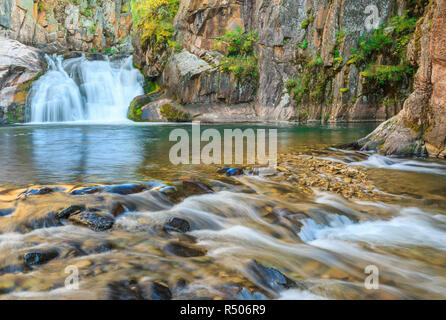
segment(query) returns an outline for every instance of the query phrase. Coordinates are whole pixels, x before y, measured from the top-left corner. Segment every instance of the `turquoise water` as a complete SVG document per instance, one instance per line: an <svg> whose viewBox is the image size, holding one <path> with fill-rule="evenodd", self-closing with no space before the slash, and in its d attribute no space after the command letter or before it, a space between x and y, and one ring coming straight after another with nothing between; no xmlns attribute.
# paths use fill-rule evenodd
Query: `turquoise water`
<svg viewBox="0 0 446 320"><path fill-rule="evenodd" d="M0 127L0 185L26 186L31 184L64 183L97 183L101 182L116 183L149 179L159 169L170 167L174 170L183 170L176 166L172 166L169 161L169 149L175 142L169 142L169 134L173 129L184 128L190 132L191 126L186 124L180 125L150 125L124 124L120 125L68 124L54 124L50 125L21 125ZM278 129L278 148L279 152L307 147L327 146L350 142L366 135L377 126L373 123L366 124L324 125L270 125L254 124L220 125L202 125L200 129L217 128L222 134L224 129L260 129ZM200 170L200 168L189 167L185 169Z"/></svg>

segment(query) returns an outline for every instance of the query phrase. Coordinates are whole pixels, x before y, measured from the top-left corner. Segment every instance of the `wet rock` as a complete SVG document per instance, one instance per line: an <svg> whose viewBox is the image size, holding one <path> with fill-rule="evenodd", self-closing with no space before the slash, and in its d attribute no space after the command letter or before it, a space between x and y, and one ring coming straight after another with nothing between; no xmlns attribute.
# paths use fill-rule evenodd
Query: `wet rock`
<svg viewBox="0 0 446 320"><path fill-rule="evenodd" d="M218 174L223 174L227 176L237 176L245 174L242 168L236 168L224 167L226 168L222 168L217 171Z"/></svg>
<svg viewBox="0 0 446 320"><path fill-rule="evenodd" d="M168 286L164 283L159 281L141 281L139 284L143 299L148 300L170 300L172 299L172 295L171 291Z"/></svg>
<svg viewBox="0 0 446 320"><path fill-rule="evenodd" d="M114 281L108 284L107 285L107 293L106 300L142 300L142 296L139 288L133 281L125 280L118 281Z"/></svg>
<svg viewBox="0 0 446 320"><path fill-rule="evenodd" d="M69 218L72 215L78 214L85 211L86 209L85 205L73 205L61 211L56 214L56 218L61 219L65 218Z"/></svg>
<svg viewBox="0 0 446 320"><path fill-rule="evenodd" d="M120 202L115 202L117 203L114 203L111 210L111 214L115 217L116 217L126 212L125 206Z"/></svg>
<svg viewBox="0 0 446 320"><path fill-rule="evenodd" d="M107 186L100 186L90 187L74 190L71 193L71 195L79 195L94 194L102 192L117 194L124 195L134 194L142 192L150 188L148 185L138 184L123 184L125 185Z"/></svg>
<svg viewBox="0 0 446 320"><path fill-rule="evenodd" d="M89 188L85 188L74 190L69 194L74 195L80 195L93 194L101 192L102 192L106 189L103 187L87 187Z"/></svg>
<svg viewBox="0 0 446 320"><path fill-rule="evenodd" d="M4 217L10 215L14 213L15 209L0 209L0 217Z"/></svg>
<svg viewBox="0 0 446 320"><path fill-rule="evenodd" d="M126 195L140 193L150 188L146 185L134 184L124 184L126 185L121 185L109 187L108 188L106 192L111 193L119 194L122 195Z"/></svg>
<svg viewBox="0 0 446 320"><path fill-rule="evenodd" d="M292 280L288 278L276 269L266 267L262 265L255 260L253 260L248 264L247 269L249 273L253 278L254 282L259 283L262 287L270 289L275 291L279 291L290 288L296 286L296 283Z"/></svg>
<svg viewBox="0 0 446 320"><path fill-rule="evenodd" d="M114 224L113 218L105 216L97 212L83 212L78 214L72 215L69 218L69 220L77 224L86 226L95 231L105 231L112 228Z"/></svg>
<svg viewBox="0 0 446 320"><path fill-rule="evenodd" d="M209 186L205 184L192 180L184 180L182 183L183 189L186 194L190 195L194 195L210 193L214 192L212 188Z"/></svg>
<svg viewBox="0 0 446 320"><path fill-rule="evenodd" d="M168 220L164 225L164 230L168 232L174 231L175 232L185 233L190 231L191 229L190 223L184 219L173 217Z"/></svg>
<svg viewBox="0 0 446 320"><path fill-rule="evenodd" d="M44 188L27 190L19 194L18 198L30 196L35 195L43 195L52 193L56 190L48 187L42 187Z"/></svg>
<svg viewBox="0 0 446 320"><path fill-rule="evenodd" d="M55 249L51 249L51 250L40 251L36 251L25 253L24 258L24 263L29 267L37 265L41 265L46 263L58 257L59 256L59 252Z"/></svg>
<svg viewBox="0 0 446 320"><path fill-rule="evenodd" d="M172 241L167 244L163 249L164 252L182 257L197 257L206 255L207 251L204 249L200 247L190 244L188 244L176 241Z"/></svg>
<svg viewBox="0 0 446 320"><path fill-rule="evenodd" d="M178 203L188 197L198 195L212 193L215 191L211 187L203 183L198 182L193 180L184 180L178 187L174 189L166 190L162 193L173 203Z"/></svg>

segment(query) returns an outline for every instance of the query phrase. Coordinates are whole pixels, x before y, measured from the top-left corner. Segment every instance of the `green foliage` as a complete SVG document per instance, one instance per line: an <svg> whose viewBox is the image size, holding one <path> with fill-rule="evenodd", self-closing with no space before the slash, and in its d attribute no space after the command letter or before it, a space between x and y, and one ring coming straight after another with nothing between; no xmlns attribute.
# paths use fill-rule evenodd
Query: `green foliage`
<svg viewBox="0 0 446 320"><path fill-rule="evenodd" d="M339 30L338 32L337 30L336 37L336 45L339 45L344 41L345 37L348 33L348 31L346 30Z"/></svg>
<svg viewBox="0 0 446 320"><path fill-rule="evenodd" d="M258 36L256 31L247 31L243 30L240 26L235 27L237 28L231 30L227 30L222 37L217 38L217 47L220 48L225 45L229 56L252 56L254 53L254 46L258 40Z"/></svg>
<svg viewBox="0 0 446 320"><path fill-rule="evenodd" d="M389 20L388 25L382 25L371 33L363 35L358 42L358 48L352 49L352 53L347 64L361 64L367 61L374 60L380 54L395 56L397 61L404 60L407 50L407 46L416 26L416 19L409 17L407 12L401 16L396 16Z"/></svg>
<svg viewBox="0 0 446 320"><path fill-rule="evenodd" d="M106 48L105 51L106 54L112 55L116 54L116 50L111 48Z"/></svg>
<svg viewBox="0 0 446 320"><path fill-rule="evenodd" d="M307 49L309 44L307 40L304 40L303 42L297 45L298 47L304 50L305 50Z"/></svg>
<svg viewBox="0 0 446 320"><path fill-rule="evenodd" d="M157 82L155 81L150 80L148 77L145 77L143 87L144 92L146 95L149 94L153 93L159 90L160 87L159 86Z"/></svg>
<svg viewBox="0 0 446 320"><path fill-rule="evenodd" d="M92 17L93 15L93 13L91 9L89 8L85 8L82 12L81 14L85 16L86 17Z"/></svg>
<svg viewBox="0 0 446 320"><path fill-rule="evenodd" d="M306 30L310 24L314 21L315 17L314 16L310 16L308 17L302 22L301 27L302 29Z"/></svg>
<svg viewBox="0 0 446 320"><path fill-rule="evenodd" d="M227 52L227 56L220 61L220 70L233 73L236 77L238 81L244 81L257 82L259 74L258 70L257 57L254 50L256 42L258 41L258 37L256 31L246 31L239 27L235 28L236 29L226 31L224 35L216 40L216 46L221 52L223 49Z"/></svg>
<svg viewBox="0 0 446 320"><path fill-rule="evenodd" d="M173 20L178 10L180 0L132 0L132 11L135 24L137 29L141 34L141 46L149 46L157 52L157 51L168 48L169 42L172 39L174 31L173 24Z"/></svg>
<svg viewBox="0 0 446 320"><path fill-rule="evenodd" d="M257 81L259 75L257 61L257 56L249 56L245 57L241 56L229 56L221 60L220 64L220 68L222 71L231 72L234 74L239 81Z"/></svg>
<svg viewBox="0 0 446 320"><path fill-rule="evenodd" d="M347 88L340 88L339 92L340 90L340 93L346 93L351 89Z"/></svg>
<svg viewBox="0 0 446 320"><path fill-rule="evenodd" d="M413 75L414 70L409 64L405 63L400 65L372 65L368 67L365 71L361 72L361 75L364 76L369 83L385 86L391 85L393 83L398 83L407 79L407 77Z"/></svg>

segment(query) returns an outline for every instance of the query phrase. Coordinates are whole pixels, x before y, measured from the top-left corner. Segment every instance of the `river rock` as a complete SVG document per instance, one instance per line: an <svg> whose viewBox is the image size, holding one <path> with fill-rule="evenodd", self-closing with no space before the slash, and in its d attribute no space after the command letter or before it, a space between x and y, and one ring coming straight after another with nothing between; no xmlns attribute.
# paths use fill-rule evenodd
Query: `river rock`
<svg viewBox="0 0 446 320"><path fill-rule="evenodd" d="M71 215L68 219L76 224L84 225L95 231L105 231L112 228L114 224L114 219L108 216L101 214L97 212L82 212L77 214Z"/></svg>
<svg viewBox="0 0 446 320"><path fill-rule="evenodd" d="M0 209L0 217L4 217L10 215L14 213L15 209Z"/></svg>
<svg viewBox="0 0 446 320"><path fill-rule="evenodd" d="M179 218L173 217L168 220L164 225L164 230L168 232L174 231L175 232L186 233L190 231L191 229L190 223L186 220Z"/></svg>
<svg viewBox="0 0 446 320"><path fill-rule="evenodd" d="M273 290L277 292L297 286L295 282L284 275L276 269L266 267L262 265L255 260L253 260L248 264L247 269L249 275L253 277L253 281L260 284L262 287L267 288Z"/></svg>
<svg viewBox="0 0 446 320"><path fill-rule="evenodd" d="M176 241L170 241L162 250L170 254L176 255L182 257L197 257L206 255L207 251L204 249L195 245L185 243Z"/></svg>
<svg viewBox="0 0 446 320"><path fill-rule="evenodd" d="M29 267L37 265L41 265L46 263L58 257L60 255L59 254L58 250L54 249L49 249L51 250L37 251L29 252L24 255L24 263Z"/></svg>
<svg viewBox="0 0 446 320"><path fill-rule="evenodd" d="M159 281L143 280L138 283L139 286L144 300L170 300L172 299L172 295L171 291L168 286L164 283Z"/></svg>

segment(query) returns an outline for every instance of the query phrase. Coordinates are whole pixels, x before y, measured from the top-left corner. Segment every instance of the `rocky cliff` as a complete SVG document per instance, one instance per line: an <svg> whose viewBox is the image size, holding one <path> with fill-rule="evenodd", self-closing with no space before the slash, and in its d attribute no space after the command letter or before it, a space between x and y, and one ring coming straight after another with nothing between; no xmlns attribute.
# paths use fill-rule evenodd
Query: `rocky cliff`
<svg viewBox="0 0 446 320"><path fill-rule="evenodd" d="M371 90L365 84L365 76L361 74L361 66L348 63L352 49L356 48L361 36L367 33L365 22L368 16L366 9L370 2L363 0L282 0L278 1L260 0L244 0L212 1L182 0L175 21L175 39L187 53L173 54L169 60L162 79L166 87L184 104L209 103L229 103L233 104L251 102L259 119L278 120L327 120L336 121L385 120L400 112L404 100L410 93L411 79L403 79L397 88L398 93L391 96L382 90ZM251 84L231 79L224 73L215 68L215 41L227 30L238 26L257 32L259 39L256 46L259 75L255 92L250 88ZM408 5L408 1L381 0L376 2L378 22L384 24L394 15L403 14ZM297 101L291 84L300 80L305 81L311 94ZM193 59L191 55L197 56L193 75L185 77L176 65L189 64ZM411 10L422 10L423 3L416 2ZM313 60L317 63L316 68L306 68ZM182 79L182 84L178 85L178 79Z"/></svg>
<svg viewBox="0 0 446 320"><path fill-rule="evenodd" d="M367 137L359 141L355 147L370 150L377 150L384 154L411 155L422 155L427 154L437 157L446 157L446 18L446 0L438 0L431 2L425 11L424 15L417 25L416 35L410 43L409 58L417 63L419 67L415 77L414 90L404 104L404 108L398 115L384 123Z"/></svg>
<svg viewBox="0 0 446 320"><path fill-rule="evenodd" d="M76 50L81 51L133 52L131 41L132 19L130 0L1 0L0 5L0 35L9 38L19 41L24 44L40 48L45 52L55 52Z"/></svg>

